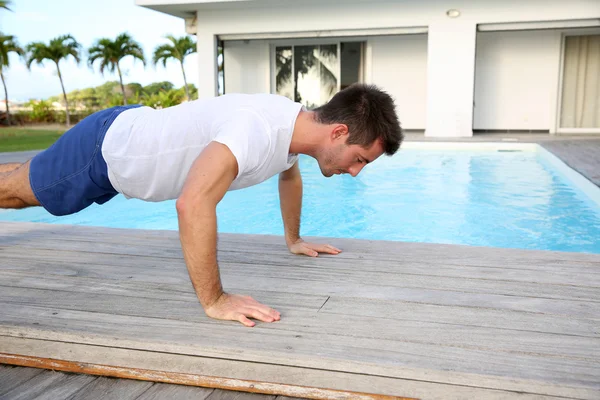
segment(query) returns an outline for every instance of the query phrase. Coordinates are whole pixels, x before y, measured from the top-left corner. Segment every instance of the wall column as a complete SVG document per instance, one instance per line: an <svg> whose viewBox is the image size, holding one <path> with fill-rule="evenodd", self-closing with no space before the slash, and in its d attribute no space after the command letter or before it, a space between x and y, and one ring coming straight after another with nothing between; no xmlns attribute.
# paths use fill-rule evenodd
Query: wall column
<svg viewBox="0 0 600 400"><path fill-rule="evenodd" d="M456 19L446 18L431 22L428 33L427 101L426 136L437 137L468 137L473 135L473 109L475 74L476 24L472 21L461 21L460 17Z"/></svg>
<svg viewBox="0 0 600 400"><path fill-rule="evenodd" d="M215 34L211 32L203 32L199 28L196 35L197 39L197 60L199 68L198 69L198 98L214 97L218 95L217 76L218 67L217 66L217 39Z"/></svg>

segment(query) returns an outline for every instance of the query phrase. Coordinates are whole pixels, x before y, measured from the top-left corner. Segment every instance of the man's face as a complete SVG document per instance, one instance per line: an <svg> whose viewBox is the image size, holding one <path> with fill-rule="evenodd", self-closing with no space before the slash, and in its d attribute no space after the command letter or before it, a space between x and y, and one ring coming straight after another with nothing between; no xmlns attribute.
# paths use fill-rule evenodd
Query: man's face
<svg viewBox="0 0 600 400"><path fill-rule="evenodd" d="M364 148L359 145L346 145L348 135L344 134L332 140L329 146L323 149L320 155L317 159L322 173L325 177L330 177L336 174L340 174L347 173L355 177L359 174L364 166L369 163L374 161L384 153L381 142L377 141L367 148Z"/></svg>

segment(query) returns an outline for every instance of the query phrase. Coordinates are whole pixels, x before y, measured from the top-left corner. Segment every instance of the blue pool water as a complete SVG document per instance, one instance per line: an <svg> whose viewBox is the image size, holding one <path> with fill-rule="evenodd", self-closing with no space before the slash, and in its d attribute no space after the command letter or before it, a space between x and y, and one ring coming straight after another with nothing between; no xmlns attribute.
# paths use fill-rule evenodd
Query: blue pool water
<svg viewBox="0 0 600 400"><path fill-rule="evenodd" d="M574 187L537 152L529 151L508 152L491 150L476 151L403 149L394 157L383 157L363 170L359 177L343 176L323 178L314 159L301 156L301 168L304 180L304 200L301 235L453 244L600 253L600 207ZM177 230L175 201L148 203L119 196L103 206L94 205L76 215L57 218L38 208L15 211L0 211L0 220L40 222L112 227ZM278 200L277 177L254 187L228 193L218 207L218 228L220 232L281 235L283 231Z"/></svg>

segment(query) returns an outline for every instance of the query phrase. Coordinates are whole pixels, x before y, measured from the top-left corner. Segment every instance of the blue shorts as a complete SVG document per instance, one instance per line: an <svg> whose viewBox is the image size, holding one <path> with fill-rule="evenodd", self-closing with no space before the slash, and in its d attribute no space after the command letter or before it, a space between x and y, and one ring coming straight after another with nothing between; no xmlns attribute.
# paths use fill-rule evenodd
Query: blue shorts
<svg viewBox="0 0 600 400"><path fill-rule="evenodd" d="M61 136L52 146L35 156L30 162L30 184L37 199L48 212L56 216L66 215L75 213L87 207L93 203L102 204L114 197L118 192L114 189L109 180L106 163L101 152L102 143L109 127L120 113L128 109L139 107L141 105L128 105L115 107L94 113L81 121Z"/></svg>

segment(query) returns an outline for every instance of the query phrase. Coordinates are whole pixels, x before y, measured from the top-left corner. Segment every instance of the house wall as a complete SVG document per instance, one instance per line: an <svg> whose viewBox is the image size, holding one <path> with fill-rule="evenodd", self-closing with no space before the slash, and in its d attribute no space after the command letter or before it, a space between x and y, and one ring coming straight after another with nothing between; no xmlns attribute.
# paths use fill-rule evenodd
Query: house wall
<svg viewBox="0 0 600 400"><path fill-rule="evenodd" d="M225 93L268 93L270 90L270 53L268 42L263 40L253 40L247 41L242 40L238 41L228 41L224 42L224 85Z"/></svg>
<svg viewBox="0 0 600 400"><path fill-rule="evenodd" d="M370 49L364 63L370 64L370 76L365 76L366 82L375 84L383 88L394 97L402 126L406 129L424 130L425 126L427 62L427 35L399 35L391 36L372 37L367 39L367 45ZM248 41L226 41L224 48L224 59L225 93L245 93L272 92L270 81L270 45L268 40L250 40Z"/></svg>
<svg viewBox="0 0 600 400"><path fill-rule="evenodd" d="M383 88L394 97L400 121L404 129L422 130L426 128L427 84L427 35L402 35L400 36L391 36L373 37L368 40L368 44L371 48L371 76L367 78L368 81Z"/></svg>
<svg viewBox="0 0 600 400"><path fill-rule="evenodd" d="M198 53L217 56L215 39L218 35L275 33L281 35L301 31L330 32L338 30L424 27L428 28L426 110L426 135L442 137L471 136L474 119L493 130L498 124L497 115L512 115L517 106L503 105L498 114L491 113L492 107L486 102L480 114L474 115L475 88L477 24L570 20L600 18L600 3L596 0L572 0L568 2L561 0L516 0L494 1L466 0L390 1L378 0L368 1L348 0L342 4L332 0L305 0L277 2L259 0L216 5L196 4ZM199 93L200 97L216 95L216 63L201 63L199 70ZM535 115L530 112L526 122L521 114L511 117L513 122L517 117L520 126L538 126L537 122L547 119L547 115ZM505 39L491 45L501 53L506 54L506 42L511 40ZM450 9L458 9L461 14L458 18L449 18L445 13ZM520 54L524 54L523 46L518 46L520 50L508 58L513 60ZM503 75L505 70L487 71L492 74ZM503 94L505 89L496 87L492 91ZM374 80L380 72L369 70ZM538 76L537 85L541 86L544 78ZM549 41L539 38L544 45L550 47ZM540 55L541 59L551 58L548 53ZM372 50L378 51L376 38ZM549 76L550 72L545 70L542 75ZM527 37L530 44L537 41ZM396 85L390 80L386 85ZM519 80L526 80L526 74ZM481 68L485 71L485 61ZM370 67L377 68L374 63ZM398 91L397 87L390 90Z"/></svg>
<svg viewBox="0 0 600 400"><path fill-rule="evenodd" d="M559 74L561 51L561 32L556 30L539 30L541 31L503 32L479 32L477 38L474 113L473 129L514 130L552 130L554 126L554 111L559 83Z"/></svg>

